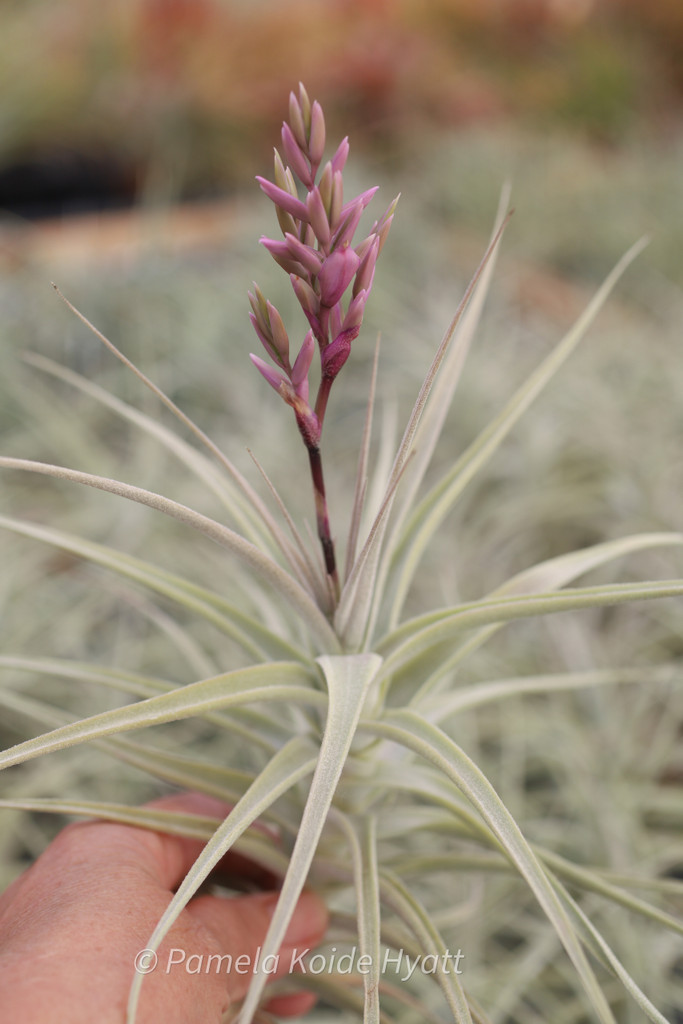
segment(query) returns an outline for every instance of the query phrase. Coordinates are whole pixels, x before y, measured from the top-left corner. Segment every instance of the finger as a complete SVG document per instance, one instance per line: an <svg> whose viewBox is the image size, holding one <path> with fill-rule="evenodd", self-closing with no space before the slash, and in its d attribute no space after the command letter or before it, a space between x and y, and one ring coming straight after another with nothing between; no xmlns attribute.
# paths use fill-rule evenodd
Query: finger
<svg viewBox="0 0 683 1024"><path fill-rule="evenodd" d="M160 851L164 859L160 866L162 873L159 880L172 891L182 880L196 860L204 845L201 841L161 833L165 847ZM231 849L221 860L212 874L243 889L242 881L263 889L274 889L280 880L269 870ZM155 809L225 819L232 809L229 805L211 796L194 792L172 794L158 799L146 805ZM255 826L277 843L277 835L257 822Z"/></svg>
<svg viewBox="0 0 683 1024"><path fill-rule="evenodd" d="M222 955L233 958L223 963L234 968L229 974L229 987L231 1000L239 1000L245 996L258 962L275 978L292 972L296 967L297 958L305 951L314 949L322 940L328 923L328 911L322 899L314 893L305 891L300 896L280 950L268 963L260 959L264 941L278 897L278 893L262 893L228 900L210 896L200 897L187 906L187 913L211 933ZM237 960L241 956L244 973L237 971Z"/></svg>
<svg viewBox="0 0 683 1024"><path fill-rule="evenodd" d="M300 992L274 997L265 1004L265 1009L276 1016L285 1017L296 1017L303 1016L311 1010L317 1001L316 995L310 992Z"/></svg>

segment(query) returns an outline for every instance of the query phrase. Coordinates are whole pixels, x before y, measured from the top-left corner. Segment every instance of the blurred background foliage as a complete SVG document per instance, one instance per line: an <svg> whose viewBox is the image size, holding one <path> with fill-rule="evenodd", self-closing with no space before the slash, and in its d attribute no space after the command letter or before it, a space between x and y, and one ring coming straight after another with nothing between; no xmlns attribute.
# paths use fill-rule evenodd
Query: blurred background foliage
<svg viewBox="0 0 683 1024"><path fill-rule="evenodd" d="M69 175L82 178L70 200L74 209L97 200L122 203L147 195L177 197L215 195L242 187L267 160L283 114L283 99L300 77L325 106L332 133L349 133L355 143L394 167L435 135L476 123L498 125L507 119L532 127L560 126L581 131L600 144L615 145L638 133L662 141L674 131L683 101L683 8L679 0L359 0L103 0L3 0L0 40L2 99L0 106L0 206L21 213L40 212ZM42 175L42 191L31 193L32 180Z"/></svg>

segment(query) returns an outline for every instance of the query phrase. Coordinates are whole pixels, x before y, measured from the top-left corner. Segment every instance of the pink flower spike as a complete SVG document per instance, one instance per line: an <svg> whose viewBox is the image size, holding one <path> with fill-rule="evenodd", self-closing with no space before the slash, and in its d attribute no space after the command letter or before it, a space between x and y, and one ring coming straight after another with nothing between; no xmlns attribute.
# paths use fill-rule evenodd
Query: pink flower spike
<svg viewBox="0 0 683 1024"><path fill-rule="evenodd" d="M281 134L284 153L287 160L293 171L307 188L313 185L314 176L302 151L297 142L291 129L285 121L282 126Z"/></svg>
<svg viewBox="0 0 683 1024"><path fill-rule="evenodd" d="M297 219L307 222L309 218L306 206L303 202L263 177L257 175L256 179L264 193L273 201L276 206L281 208Z"/></svg>
<svg viewBox="0 0 683 1024"><path fill-rule="evenodd" d="M311 110L311 117L308 153L311 163L316 170L319 167L324 153L326 134L324 117L321 105L318 101L314 101Z"/></svg>
<svg viewBox="0 0 683 1024"><path fill-rule="evenodd" d="M310 223L321 248L326 251L329 245L331 237L330 227L323 201L318 188L314 187L309 193L306 202L308 217Z"/></svg>
<svg viewBox="0 0 683 1024"><path fill-rule="evenodd" d="M340 144L331 161L333 172L342 172L345 166L349 151L349 144L348 137L345 137Z"/></svg>
<svg viewBox="0 0 683 1024"><path fill-rule="evenodd" d="M307 395L302 394L302 386L305 382L307 389L308 383L308 374L315 351L315 341L312 330L309 330L306 335L300 351L295 361L291 375L291 382L299 396L307 399Z"/></svg>
<svg viewBox="0 0 683 1024"><path fill-rule="evenodd" d="M291 390L291 386L286 378L278 371L269 366L264 360L254 354L250 354L251 361L264 378L271 386L275 390L280 394L283 394L283 388Z"/></svg>
<svg viewBox="0 0 683 1024"><path fill-rule="evenodd" d="M346 246L336 250L325 260L318 276L320 290L321 304L329 308L335 305L342 296L357 271L360 261L357 255L352 248Z"/></svg>

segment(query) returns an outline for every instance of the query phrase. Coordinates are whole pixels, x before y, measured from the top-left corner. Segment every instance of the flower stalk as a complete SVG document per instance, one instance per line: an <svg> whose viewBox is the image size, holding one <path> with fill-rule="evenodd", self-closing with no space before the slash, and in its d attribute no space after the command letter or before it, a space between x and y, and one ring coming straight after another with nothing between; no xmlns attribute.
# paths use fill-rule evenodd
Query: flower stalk
<svg viewBox="0 0 683 1024"><path fill-rule="evenodd" d="M362 241L354 245L354 236L363 213L377 190L376 186L344 203L343 172L350 147L345 137L330 160L322 167L326 135L323 111L318 101L311 102L302 84L298 94L290 93L289 120L282 126L282 155L275 149L273 181L258 176L259 187L274 204L283 240L261 237L261 243L286 273L309 326L293 365L290 361L290 340L280 314L255 285L249 294L252 326L274 366L252 353L251 360L264 378L291 408L308 455L315 503L317 529L326 572L336 604L340 587L323 474L321 436L331 388L350 354L352 344L360 332L365 306L373 284L376 262L393 220L398 196ZM317 346L320 363L320 375L315 401L309 402L309 373Z"/></svg>

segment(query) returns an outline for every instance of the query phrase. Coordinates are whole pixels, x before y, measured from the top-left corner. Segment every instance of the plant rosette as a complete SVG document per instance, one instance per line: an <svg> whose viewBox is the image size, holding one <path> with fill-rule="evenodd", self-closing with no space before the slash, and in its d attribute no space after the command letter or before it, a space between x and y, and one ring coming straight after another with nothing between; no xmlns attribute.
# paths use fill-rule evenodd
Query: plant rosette
<svg viewBox="0 0 683 1024"><path fill-rule="evenodd" d="M457 712L515 696L604 687L670 674L667 664L641 671L627 666L467 682L457 670L507 623L556 613L683 595L682 579L576 586L582 576L636 551L683 543L680 534L654 533L626 537L548 559L514 576L477 600L405 615L405 604L425 552L458 500L582 339L616 283L642 248L639 242L621 259L578 320L493 420L432 485L424 483L484 304L506 220L504 195L490 244L433 358L388 471L370 471L378 357L372 374L343 563L337 557L324 476L324 423L330 397L358 340L378 261L397 209L395 199L359 241L356 235L376 188L349 199L343 194L348 141L344 139L327 162L324 113L301 86L292 96L272 179L257 179L274 206L282 237L261 243L288 275L303 317L294 353L290 340L294 330L256 285L249 294L251 322L266 356L252 355L252 364L291 410L309 462L319 551L310 548L269 480L267 502L208 436L67 301L73 311L179 419L178 433L70 374L71 382L101 400L183 459L186 468L223 500L226 523L155 492L65 467L3 456L0 467L37 473L106 491L179 521L227 549L253 600L238 607L182 576L52 526L2 516L2 527L105 567L224 631L246 653L250 665L179 685L76 662L2 655L3 668L88 680L138 697L122 707L65 723L47 706L7 689L2 702L44 721L49 730L2 753L2 768L93 740L161 780L221 797L234 806L224 821L192 823L186 817L92 801L13 799L2 806L96 816L208 839L146 946L155 951L187 903L233 845L282 877L279 900L239 1018L245 1024L253 1020L298 898L307 883L328 896L333 911L330 943L297 977L326 1001L375 1024L390 1007L391 1020L452 1020L460 1024L489 1021L486 1010L468 993L466 944L448 938L443 904L425 884L435 871L507 873L524 884L572 966L586 1019L615 1024L615 981L651 1022L665 1020L586 911L580 893L593 893L679 935L682 928L673 916L592 867L575 865L528 838L485 775L448 732ZM201 718L236 745L224 744L221 764L119 738L122 734L189 717ZM238 737L262 751L262 767L245 771L240 763ZM143 978L132 967L128 1022L133 1024ZM277 849L254 824L262 820L282 837Z"/></svg>

